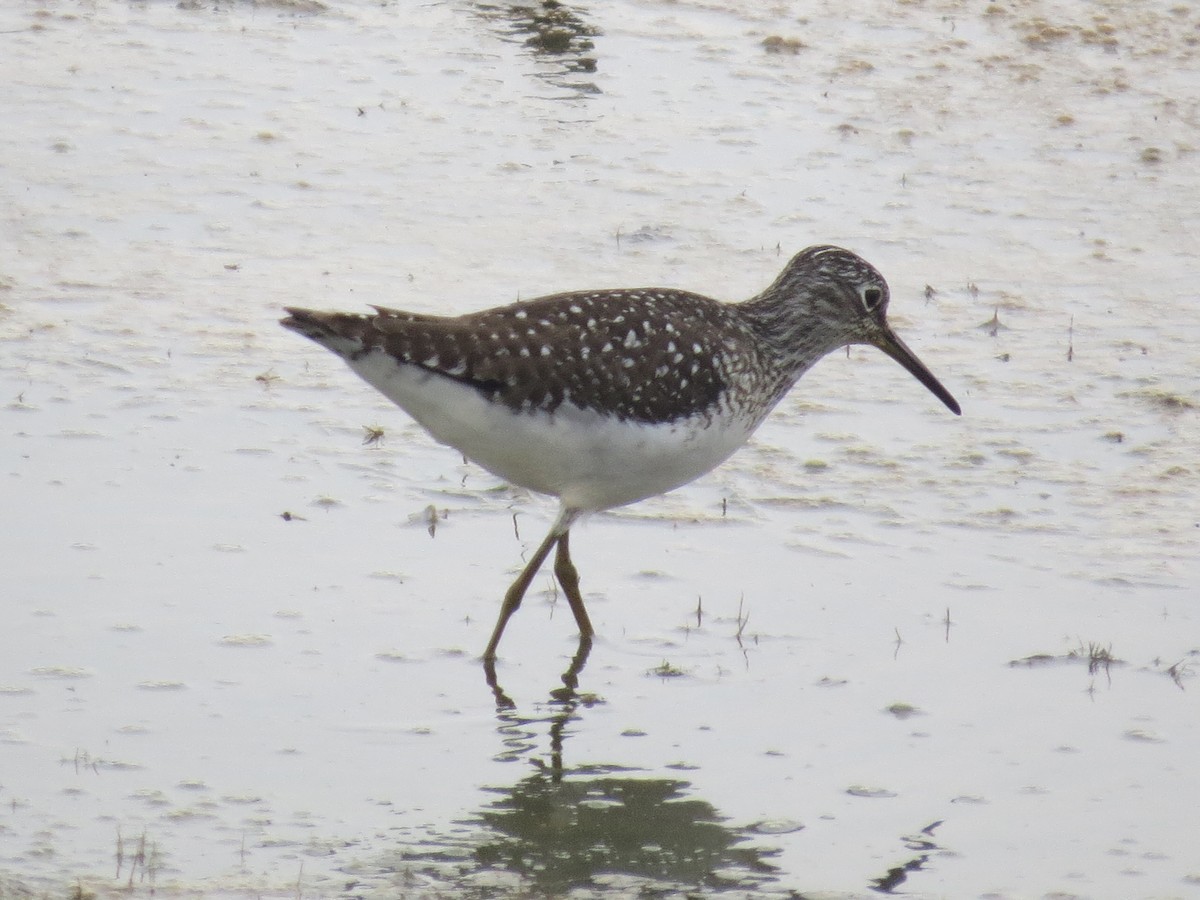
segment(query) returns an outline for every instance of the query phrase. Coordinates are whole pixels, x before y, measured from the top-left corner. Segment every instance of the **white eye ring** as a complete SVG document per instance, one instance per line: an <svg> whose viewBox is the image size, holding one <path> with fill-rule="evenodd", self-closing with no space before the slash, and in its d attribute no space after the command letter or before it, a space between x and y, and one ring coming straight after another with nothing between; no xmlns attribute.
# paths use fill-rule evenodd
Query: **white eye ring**
<svg viewBox="0 0 1200 900"><path fill-rule="evenodd" d="M861 293L861 298L865 309L869 312L875 311L883 301L884 295L882 289L872 286L863 289Z"/></svg>

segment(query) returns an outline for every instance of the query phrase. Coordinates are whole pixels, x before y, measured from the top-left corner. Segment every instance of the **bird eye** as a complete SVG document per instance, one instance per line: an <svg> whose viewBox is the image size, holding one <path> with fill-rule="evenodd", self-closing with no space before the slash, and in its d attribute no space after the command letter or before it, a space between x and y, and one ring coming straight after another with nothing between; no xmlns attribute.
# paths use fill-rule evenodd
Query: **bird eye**
<svg viewBox="0 0 1200 900"><path fill-rule="evenodd" d="M869 287L863 291L862 296L864 305L867 311L872 312L879 306L883 298L883 293L881 289L874 287Z"/></svg>

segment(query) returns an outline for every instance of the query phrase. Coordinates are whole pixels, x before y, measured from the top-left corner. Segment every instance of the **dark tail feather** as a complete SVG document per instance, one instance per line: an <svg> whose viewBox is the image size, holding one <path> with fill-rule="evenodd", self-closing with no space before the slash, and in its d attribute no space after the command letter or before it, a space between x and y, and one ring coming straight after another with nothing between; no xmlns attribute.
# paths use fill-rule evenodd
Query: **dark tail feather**
<svg viewBox="0 0 1200 900"><path fill-rule="evenodd" d="M333 312L324 312L292 307L286 307L289 316L280 320L282 326L300 334L343 356L361 352L378 344L381 336L373 323L373 316Z"/></svg>

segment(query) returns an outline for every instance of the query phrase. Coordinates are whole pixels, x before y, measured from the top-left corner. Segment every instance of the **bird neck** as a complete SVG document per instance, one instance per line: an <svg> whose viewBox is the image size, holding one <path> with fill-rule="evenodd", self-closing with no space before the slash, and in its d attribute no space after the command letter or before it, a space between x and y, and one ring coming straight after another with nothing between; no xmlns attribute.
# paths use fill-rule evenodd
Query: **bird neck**
<svg viewBox="0 0 1200 900"><path fill-rule="evenodd" d="M740 304L739 308L756 336L775 358L779 368L788 371L793 383L819 360L831 352L848 343L844 329L837 327L836 319L823 313L820 305L802 289L787 290L788 285L781 285L782 278L758 295Z"/></svg>

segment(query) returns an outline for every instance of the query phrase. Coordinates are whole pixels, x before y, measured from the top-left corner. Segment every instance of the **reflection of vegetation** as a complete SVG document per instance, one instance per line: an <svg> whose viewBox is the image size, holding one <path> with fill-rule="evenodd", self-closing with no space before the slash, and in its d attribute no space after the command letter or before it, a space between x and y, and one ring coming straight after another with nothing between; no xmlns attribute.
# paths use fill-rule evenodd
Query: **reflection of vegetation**
<svg viewBox="0 0 1200 900"><path fill-rule="evenodd" d="M600 34L599 29L591 25L577 12L558 0L540 0L540 2L508 3L476 2L475 7L484 19L501 27L504 32L523 43L540 62L551 64L550 79L579 93L600 93L599 88L592 82L567 82L561 78L566 74L595 72L597 67L596 59L592 52L596 47L592 38Z"/></svg>
<svg viewBox="0 0 1200 900"><path fill-rule="evenodd" d="M886 875L872 880L872 890L885 894L893 894L897 888L906 882L910 873L922 871L933 852L940 849L932 838L933 832L943 823L940 819L923 828L920 833L906 839L905 844L910 850L921 851L918 855L900 865L890 868Z"/></svg>
<svg viewBox="0 0 1200 900"><path fill-rule="evenodd" d="M559 782L547 771L538 771L510 789L492 789L504 796L478 814L489 830L475 849L476 860L485 866L507 870L527 878L535 890L556 893L593 883L594 875L620 875L679 886L700 885L752 888L774 879L774 868L763 861L764 851L734 846L746 838L724 825L713 807L705 801L685 798L686 782L667 779L615 777L610 770L578 769Z"/></svg>

